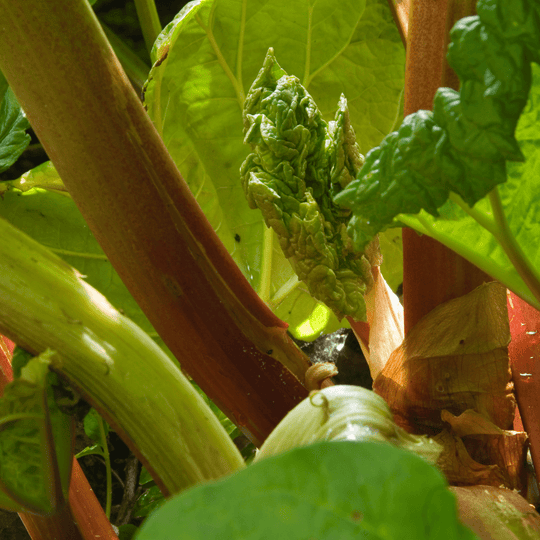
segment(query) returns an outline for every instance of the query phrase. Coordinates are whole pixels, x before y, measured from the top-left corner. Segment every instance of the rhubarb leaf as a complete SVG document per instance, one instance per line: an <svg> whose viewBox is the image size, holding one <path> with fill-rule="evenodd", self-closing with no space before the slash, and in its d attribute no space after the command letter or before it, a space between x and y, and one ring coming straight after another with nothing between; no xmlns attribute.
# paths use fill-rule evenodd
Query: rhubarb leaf
<svg viewBox="0 0 540 540"><path fill-rule="evenodd" d="M0 173L3 172L13 165L28 145L31 138L26 132L30 125L25 115L8 85L4 77L0 72Z"/></svg>
<svg viewBox="0 0 540 540"><path fill-rule="evenodd" d="M244 142L250 145L252 152L241 165L240 174L249 207L261 209L266 225L276 232L282 249L300 280L307 284L310 294L330 307L339 318L348 315L359 321L365 320L366 310L363 295L373 283L371 267L379 262L359 252L353 252L351 240L347 232L347 223L351 213L333 203L332 196L348 185L356 176L363 162L350 121L346 99L341 96L335 120L329 124L325 122L313 99L302 85L297 77L287 75L277 62L271 48L261 70L251 87L244 103Z"/></svg>
<svg viewBox="0 0 540 540"><path fill-rule="evenodd" d="M479 223L485 223L489 226L493 222L492 209L489 201L485 199L478 202L472 211L467 212L454 201L449 201L440 209L441 217L436 219L425 211L416 216L400 215L399 219L402 223L434 238L449 247L499 281L529 303L540 309L540 304L518 274L513 265L491 232ZM533 64L533 83L527 104L518 124L515 135L525 158L525 162L507 162L507 181L498 187L503 207L511 231L533 268L540 268L540 248L537 241L540 236L540 194L538 188L538 180L540 173L540 66Z"/></svg>
<svg viewBox="0 0 540 540"><path fill-rule="evenodd" d="M378 540L400 538L462 540L474 540L474 534L460 523L457 516L456 502L440 472L413 453L381 443L343 441L319 443L265 459L224 480L196 487L167 501L148 518L137 535L137 540L150 540L226 538L247 538L251 539L284 538L291 540L311 538ZM213 510L208 512L209 504Z"/></svg>
<svg viewBox="0 0 540 540"><path fill-rule="evenodd" d="M458 21L451 32L448 60L461 79L460 92L445 88L438 89L434 99L433 112L419 111L407 117L398 131L387 136L381 144L366 156L366 162L357 179L336 197L336 201L353 210L354 216L349 227L357 248L361 250L376 233L391 226L399 213L414 214L424 210L436 218L451 192L458 195L471 207L498 185L506 182L506 160L518 162L524 159L513 133L526 102L531 81L531 61L539 62L540 29L529 21L539 21L540 7L525 0L506 1L480 0L477 7L478 15Z"/></svg>
<svg viewBox="0 0 540 540"><path fill-rule="evenodd" d="M357 132L360 151L366 152L391 130L400 117L400 98L403 84L404 50L386 1L376 0L334 2L330 0L300 3L283 0L237 2L232 0L191 1L158 38L153 53L155 63L146 86L145 101L149 113L175 161L213 227L245 275L264 301L294 329L308 326L314 330L310 337L338 326L337 318L327 313L321 316L322 305L310 298L306 288L297 283L289 263L279 252L279 241L265 227L262 216L248 207L238 176L238 169L250 151L242 142L242 113L244 97L257 74L268 48L273 46L285 70L299 77L321 107L324 119L328 122L334 118L339 97L343 91L348 97L352 124ZM323 320L328 321L322 329L319 323Z"/></svg>
<svg viewBox="0 0 540 540"><path fill-rule="evenodd" d="M13 180L0 183L0 195L12 188L25 192L35 187L59 192L68 193L59 175L51 161L46 161L23 174L20 178Z"/></svg>

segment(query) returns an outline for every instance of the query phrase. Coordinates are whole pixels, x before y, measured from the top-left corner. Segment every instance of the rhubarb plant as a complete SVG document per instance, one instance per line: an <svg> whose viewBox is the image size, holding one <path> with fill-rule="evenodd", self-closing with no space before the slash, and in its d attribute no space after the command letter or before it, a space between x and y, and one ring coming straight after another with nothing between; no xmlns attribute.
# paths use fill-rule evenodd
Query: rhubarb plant
<svg viewBox="0 0 540 540"><path fill-rule="evenodd" d="M389 135L366 156L366 163L359 175L335 200L353 210L354 215L349 228L357 248L361 249L378 232L400 223L435 238L472 262L536 307L540 307L539 264L537 245L534 239L538 237L537 200L535 186L536 141L538 137L535 125L539 87L538 48L540 34L538 25L539 7L537 2L507 3L480 1L477 6L478 15L462 19L452 28L447 60L461 79L460 91L444 88L438 89L433 102L433 111L420 111L407 117L398 131Z"/></svg>
<svg viewBox="0 0 540 540"><path fill-rule="evenodd" d="M0 0L0 17L16 29L0 36L0 65L14 91L1 79L0 163L7 169L27 145L25 111L53 161L1 186L0 330L37 357L16 373L3 402L12 415L5 422L30 420L33 424L14 427L16 445L26 443L28 431L34 432L34 461L43 463L35 492L24 499L13 488L13 474L24 492L36 468L0 466L7 508L58 515L67 497L69 457L65 444L53 444L48 416L54 402L25 418L11 399L30 380L42 402L51 391L32 374L38 365L43 379L50 369L86 397L133 449L166 495L174 495L197 483L202 485L175 496L151 516L136 538L280 535L291 539L305 536L387 538L475 538L457 519L456 502L436 462L449 479L455 469L441 467L441 448L455 448L454 455L464 456L458 438L448 428L438 442L403 432L380 397L343 386L322 390L309 398L303 385L307 362L287 337L285 318L296 333L313 337L336 326L341 316L365 319L364 294L380 280L376 233L388 271L399 250L384 228L421 223L420 232L428 235L442 223L450 232L440 237L536 306L535 246L520 241L536 235L537 221L523 206L535 208L528 176L535 166L535 81L527 70L536 48L538 3L480 1L477 16L458 23L450 50L464 82L461 92L439 91L434 112L406 119L397 133L381 139L400 124L404 52L386 1L314 2L203 0L190 2L156 40L152 53L154 64L145 86L144 103L153 125L126 81L86 1L60 1L50 6L29 0L30 7ZM495 361L505 414L488 407L488 421L471 414L460 417L421 405L429 430L443 421L463 433L478 423L491 435L505 437L513 403L504 366L508 332L502 315L481 347L478 327L466 335L467 354ZM377 369L379 383L395 381L409 370L407 350L419 350L417 366L458 357L461 349L434 332L431 318ZM255 464L247 467L220 422L179 368L173 356L257 446L267 439ZM372 168L391 141L394 149L414 152L397 178L406 179L406 188L376 176ZM427 153L409 146L411 126L440 136ZM435 313L441 318L483 308L474 295ZM498 285L475 292L499 308L506 292ZM474 217L493 236L485 250L476 225L461 230L457 225ZM479 53L461 73L462 44ZM387 400L408 401L406 384L396 393L390 383ZM521 169L512 169L506 159L521 159L521 151L527 159ZM439 164L453 183L436 183ZM417 180L437 186L424 198ZM381 192L383 196L365 210L362 201ZM146 27L147 37L156 31L151 9ZM417 206L394 206L394 195ZM395 263L394 284L400 283L401 266ZM31 62L31 69L19 70L21 57ZM525 524L511 531L526 539ZM477 129L469 141L462 127ZM462 183L463 161L471 175ZM425 348L423 335L437 336ZM433 215L412 215L422 208ZM209 481L239 471L217 483ZM89 37L82 45L77 32ZM516 126L517 143L509 134ZM509 240L512 229L520 242Z"/></svg>
<svg viewBox="0 0 540 540"><path fill-rule="evenodd" d="M330 1L296 4L284 1L260 4L202 0L188 3L157 40L152 53L154 64L145 87L145 104L152 119L210 222L257 293L289 327L292 334L308 339L343 326L329 308L312 296L307 286L299 280L280 248L280 239L265 225L263 217L249 208L237 172L250 150L243 143L243 110L246 97L270 46L285 70L298 76L320 107L322 121L333 120L341 93L347 94L351 121L357 130L359 150L365 153L399 122L402 102L404 52L399 35L386 3L378 0L340 2L339 6ZM393 232L380 239L386 248L385 275L395 289L399 284L401 263L400 235ZM355 293L359 319L363 303L360 293ZM233 205L236 212L227 211Z"/></svg>

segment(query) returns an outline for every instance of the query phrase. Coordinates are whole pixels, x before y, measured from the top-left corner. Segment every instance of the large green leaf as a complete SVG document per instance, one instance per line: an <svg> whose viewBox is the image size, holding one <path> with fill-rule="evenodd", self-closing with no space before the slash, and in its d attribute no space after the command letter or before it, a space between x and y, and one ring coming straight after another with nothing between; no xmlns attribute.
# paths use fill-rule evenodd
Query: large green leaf
<svg viewBox="0 0 540 540"><path fill-rule="evenodd" d="M382 443L326 442L312 445L261 461L222 481L197 487L168 501L149 518L136 536L137 540L151 540L227 538L256 540L272 538L301 539L358 539L383 540L416 539L474 540L475 535L458 522L454 496L449 491L441 473L414 454Z"/></svg>
<svg viewBox="0 0 540 540"><path fill-rule="evenodd" d="M8 169L19 157L28 145L30 141L30 136L25 132L30 126L22 110L2 73L0 73L0 173Z"/></svg>
<svg viewBox="0 0 540 540"><path fill-rule="evenodd" d="M533 63L533 84L526 107L519 121L515 134L525 158L524 162L507 162L507 182L498 187L504 209L511 231L534 268L540 269L540 194L539 187L540 168L540 67ZM441 210L441 218L437 219L425 212L421 212L418 216L402 215L397 218L403 223L440 241L478 266L494 278L500 281L528 302L540 309L540 303L532 294L516 271L513 265L494 236L454 202L449 200ZM488 199L484 199L475 204L473 213L480 221L493 222L492 208Z"/></svg>
<svg viewBox="0 0 540 540"><path fill-rule="evenodd" d="M189 3L158 39L153 53L155 62L146 87L145 100L149 112L165 143L209 220L241 269L264 301L291 325L291 329L300 328L315 310L320 321L321 306L314 300L302 301L307 293L295 281L290 265L276 249L280 247L273 234L267 231L260 214L250 209L244 197L238 171L248 152L242 141L242 111L245 95L258 72L269 47L273 47L281 65L289 73L298 76L320 106L326 120L333 119L341 92L348 98L352 124L356 131L361 150L365 152L378 143L400 117L400 95L403 84L404 50L385 0L345 0L341 2L330 0L292 2L285 0L204 0ZM334 315L328 315L326 324L310 337L339 324ZM288 301L284 291L295 296L295 301L280 309L281 303Z"/></svg>

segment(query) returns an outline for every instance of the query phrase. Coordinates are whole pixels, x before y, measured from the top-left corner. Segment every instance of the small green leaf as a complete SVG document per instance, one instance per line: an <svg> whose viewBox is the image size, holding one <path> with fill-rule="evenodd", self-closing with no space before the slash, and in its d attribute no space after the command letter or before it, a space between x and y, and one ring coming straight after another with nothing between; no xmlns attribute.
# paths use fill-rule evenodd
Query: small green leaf
<svg viewBox="0 0 540 540"><path fill-rule="evenodd" d="M96 445L91 446L84 449L74 456L78 459L85 456L92 455L98 455L103 456L103 450L101 446L101 445L96 444Z"/></svg>
<svg viewBox="0 0 540 540"><path fill-rule="evenodd" d="M102 448L107 448L107 443L106 436L110 430L108 424L104 421L96 410L93 407L85 417L83 423L85 432L87 436L98 444Z"/></svg>
<svg viewBox="0 0 540 540"><path fill-rule="evenodd" d="M138 518L147 516L161 506L166 501L158 486L152 486L145 491L137 501L132 512L132 517Z"/></svg>
<svg viewBox="0 0 540 540"><path fill-rule="evenodd" d="M308 538L339 540L363 538L373 540L407 539L424 540L473 540L475 536L459 522L455 500L440 472L412 453L382 443L326 442L298 449L261 461L224 480L200 486L172 498L147 519L137 536L137 540L151 540L227 538L304 540Z"/></svg>
<svg viewBox="0 0 540 540"><path fill-rule="evenodd" d="M54 513L68 493L72 461L71 445L72 431L72 420L58 409L53 396L52 385L56 383L56 375L49 371L50 356L56 353L47 351L39 356L34 358L21 370L20 377L6 386L0 404L0 486L2 491L24 508L32 512L48 515Z"/></svg>
<svg viewBox="0 0 540 540"><path fill-rule="evenodd" d="M146 468L143 466L140 473L139 478L139 485L144 486L150 483L154 483L154 481L152 477Z"/></svg>
<svg viewBox="0 0 540 540"><path fill-rule="evenodd" d="M13 371L13 375L14 379L20 378L22 368L25 367L28 363L34 356L32 353L30 353L18 346L16 346L13 352L12 360L11 362Z"/></svg>
<svg viewBox="0 0 540 540"><path fill-rule="evenodd" d="M4 77L0 73L0 173L3 172L13 165L28 145L31 138L26 132L30 125L27 120L11 89L8 87Z"/></svg>

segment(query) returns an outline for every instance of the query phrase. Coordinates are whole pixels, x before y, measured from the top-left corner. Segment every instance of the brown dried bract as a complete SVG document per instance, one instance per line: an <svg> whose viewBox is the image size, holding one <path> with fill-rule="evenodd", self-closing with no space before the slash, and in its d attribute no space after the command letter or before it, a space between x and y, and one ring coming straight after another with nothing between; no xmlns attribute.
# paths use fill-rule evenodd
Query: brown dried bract
<svg viewBox="0 0 540 540"><path fill-rule="evenodd" d="M447 428L434 438L444 448L437 465L453 485L473 485L478 484L498 486L502 485L511 489L523 490L527 486L526 454L528 446L527 433L502 430L490 422L482 415L469 409L457 418L447 411L443 411L442 418L448 424Z"/></svg>
<svg viewBox="0 0 540 540"><path fill-rule="evenodd" d="M506 288L494 282L482 285L467 295L440 305L420 321L409 333L401 345L395 350L374 382L374 390L386 400L394 415L396 423L411 433L436 435L435 439L443 448L438 464L451 484L505 486L511 489L522 489L526 486L525 456L527 448L527 437L525 433L511 431L515 408L515 402L507 349L510 337L506 303Z"/></svg>
<svg viewBox="0 0 540 540"><path fill-rule="evenodd" d="M408 334L400 347L395 350L374 383L374 390L386 400L395 416L396 422L410 432L435 434L445 427L440 413L445 409L456 416L469 409L474 410L501 429L511 428L515 407L507 347L510 337L506 305L506 288L495 282L482 285L467 295L440 305L420 321Z"/></svg>

